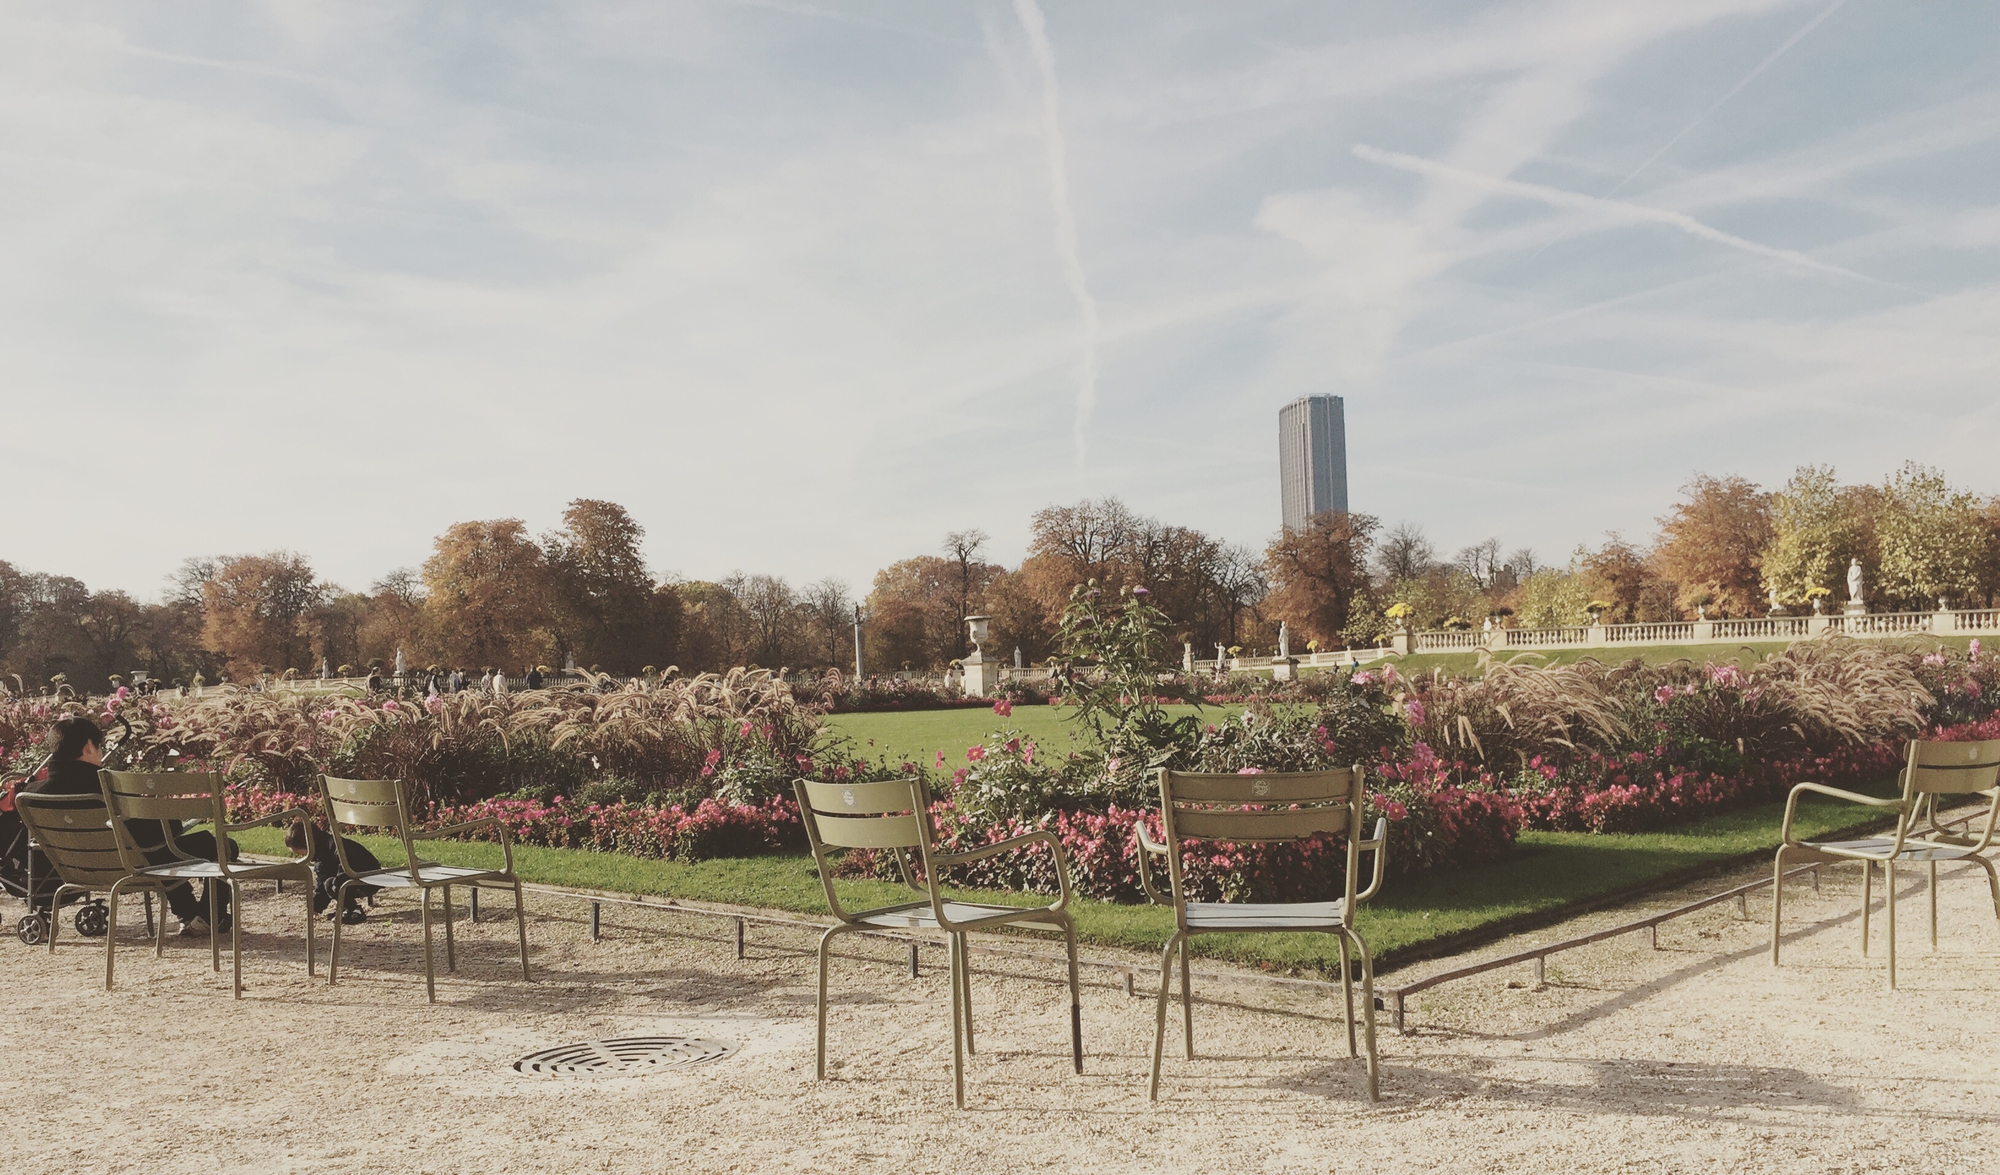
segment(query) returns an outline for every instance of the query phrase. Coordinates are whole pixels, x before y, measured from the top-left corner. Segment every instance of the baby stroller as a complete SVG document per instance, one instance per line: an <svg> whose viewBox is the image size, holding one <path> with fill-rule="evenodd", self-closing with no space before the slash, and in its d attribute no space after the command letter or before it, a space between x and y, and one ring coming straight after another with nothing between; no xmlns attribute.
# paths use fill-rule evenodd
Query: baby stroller
<svg viewBox="0 0 2000 1175"><path fill-rule="evenodd" d="M47 759L35 769L24 774L10 774L0 781L0 890L24 901L29 909L15 924L16 937L24 944L35 945L47 941L55 915L56 896L63 883L34 843L16 805L16 791L46 776ZM108 932L109 912L104 900L73 892L65 895L63 904L80 903L73 916L73 925L80 935L99 938ZM113 744L130 733L130 725L120 718L121 732L107 741L107 758ZM151 894L146 897L148 931L152 921Z"/></svg>

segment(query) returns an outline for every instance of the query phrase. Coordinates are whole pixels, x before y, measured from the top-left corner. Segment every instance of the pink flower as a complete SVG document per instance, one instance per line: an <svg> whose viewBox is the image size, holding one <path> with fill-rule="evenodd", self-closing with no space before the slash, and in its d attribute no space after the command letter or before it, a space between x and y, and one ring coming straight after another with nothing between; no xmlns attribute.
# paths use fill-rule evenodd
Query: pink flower
<svg viewBox="0 0 2000 1175"><path fill-rule="evenodd" d="M1409 722L1413 725L1422 725L1425 720L1425 709L1421 701L1413 698L1406 702L1405 707Z"/></svg>
<svg viewBox="0 0 2000 1175"><path fill-rule="evenodd" d="M1977 662L1981 649L1981 643L1979 639L1975 637L1970 641L1969 648L1969 660Z"/></svg>
<svg viewBox="0 0 2000 1175"><path fill-rule="evenodd" d="M1019 738L1008 740L1003 749L1010 754L1019 752L1021 744Z"/></svg>
<svg viewBox="0 0 2000 1175"><path fill-rule="evenodd" d="M946 757L943 750L936 751L936 767L940 769L944 768L946 764Z"/></svg>
<svg viewBox="0 0 2000 1175"><path fill-rule="evenodd" d="M399 703L393 699L384 700L383 707L384 711L394 711L400 709Z"/></svg>
<svg viewBox="0 0 2000 1175"><path fill-rule="evenodd" d="M1122 759L1118 757L1112 757L1107 762L1106 766L1108 772L1114 774L1119 770L1122 765Z"/></svg>
<svg viewBox="0 0 2000 1175"><path fill-rule="evenodd" d="M444 707L444 703L441 697L435 695L431 695L426 698L424 705L426 710L431 714L435 715L441 712Z"/></svg>
<svg viewBox="0 0 2000 1175"><path fill-rule="evenodd" d="M1239 769L1236 773L1239 775L1258 775L1264 773L1262 768L1254 767L1246 767Z"/></svg>
<svg viewBox="0 0 2000 1175"><path fill-rule="evenodd" d="M1036 750L1036 745L1031 740L1025 743L1023 754L1023 759L1024 763L1032 764Z"/></svg>
<svg viewBox="0 0 2000 1175"><path fill-rule="evenodd" d="M741 722L739 729L739 736L747 736L750 732L752 728L752 723L746 719Z"/></svg>
<svg viewBox="0 0 2000 1175"><path fill-rule="evenodd" d="M954 787L961 786L964 784L967 774L967 770L962 768L954 772L952 779Z"/></svg>
<svg viewBox="0 0 2000 1175"><path fill-rule="evenodd" d="M1653 696L1656 702L1663 705L1671 702L1676 695L1674 687L1670 685L1662 685L1654 691Z"/></svg>
<svg viewBox="0 0 2000 1175"><path fill-rule="evenodd" d="M1145 598L1151 594L1149 589L1142 586L1134 587L1132 594L1136 597Z"/></svg>
<svg viewBox="0 0 2000 1175"><path fill-rule="evenodd" d="M719 763L722 757L722 753L720 749L712 749L706 753L705 764L709 767L713 767Z"/></svg>
<svg viewBox="0 0 2000 1175"><path fill-rule="evenodd" d="M986 749L982 744L967 748L966 755L967 761L977 762L982 760L986 755Z"/></svg>
<svg viewBox="0 0 2000 1175"><path fill-rule="evenodd" d="M1010 717L1013 711L1013 704L1004 698L995 702L993 706L993 712L998 716L1003 717Z"/></svg>

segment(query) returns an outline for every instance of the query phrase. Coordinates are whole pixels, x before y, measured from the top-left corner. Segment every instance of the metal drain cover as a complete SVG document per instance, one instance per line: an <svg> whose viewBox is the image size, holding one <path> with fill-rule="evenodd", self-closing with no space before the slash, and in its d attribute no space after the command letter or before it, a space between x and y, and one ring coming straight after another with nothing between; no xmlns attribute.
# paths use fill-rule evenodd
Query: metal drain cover
<svg viewBox="0 0 2000 1175"><path fill-rule="evenodd" d="M515 1071L524 1075L558 1077L606 1077L639 1076L669 1068L688 1066L725 1058L736 1051L737 1045L723 1041L669 1036L653 1037L630 1037L580 1042L537 1051L512 1063Z"/></svg>

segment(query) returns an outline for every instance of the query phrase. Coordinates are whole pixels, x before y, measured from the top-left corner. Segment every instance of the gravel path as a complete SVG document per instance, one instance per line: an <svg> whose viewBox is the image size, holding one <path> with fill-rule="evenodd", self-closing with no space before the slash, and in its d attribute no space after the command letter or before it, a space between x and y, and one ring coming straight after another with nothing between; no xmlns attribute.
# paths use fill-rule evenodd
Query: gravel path
<svg viewBox="0 0 2000 1175"><path fill-rule="evenodd" d="M1055 964L975 955L979 1054L968 1063L968 1112L951 1109L948 999L939 951L926 951L923 978L908 979L899 944L850 940L836 966L830 1081L812 1080L811 937L800 931L753 927L748 960L735 960L727 923L607 907L605 940L590 942L580 905L531 900L534 985L512 972L511 922L488 912L461 940L460 970L425 1004L412 907L356 928L339 987L305 977L297 898L248 902L245 999L234 1003L201 942L172 939L162 961L128 928L116 993L101 991L102 943L66 934L56 953L0 941L12 1011L1 1023L4 1150L15 1172L373 1172L1167 1170L1947 1171L1993 1170L2000 1145L1996 969L2000 932L1981 876L1949 867L1941 884L1942 951L1929 953L1923 882L1904 881L1899 992L1886 990L1878 915L1876 957L1858 954L1858 872L1829 873L1818 896L1801 880L1788 890L1786 966L1775 970L1766 957L1768 896L1752 897L1746 923L1726 904L1667 926L1655 951L1641 933L1556 957L1538 990L1525 966L1444 986L1413 1000L1408 1036L1381 1027L1383 1102L1369 1105L1360 1063L1346 1059L1337 1006L1320 995L1235 979L1197 980L1197 1061L1182 1060L1171 1028L1161 1104L1143 1097L1152 1003L1126 996L1114 972L1085 972L1086 1076L1069 1073L1065 1002ZM638 1078L524 1078L509 1063L535 1048L612 1036L669 1034L724 1040L738 1047L727 1059ZM1498 953L1631 916L1630 906L1493 946ZM1652 906L1733 884L1716 877Z"/></svg>

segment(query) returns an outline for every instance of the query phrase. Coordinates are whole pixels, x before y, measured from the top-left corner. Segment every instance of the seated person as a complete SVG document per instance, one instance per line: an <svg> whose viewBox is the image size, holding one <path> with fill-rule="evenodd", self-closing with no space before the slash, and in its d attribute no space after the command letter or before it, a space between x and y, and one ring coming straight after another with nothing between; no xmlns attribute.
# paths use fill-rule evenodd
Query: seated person
<svg viewBox="0 0 2000 1175"><path fill-rule="evenodd" d="M105 733L92 719L79 713L64 714L52 725L58 742L44 779L23 786L23 790L41 794L69 795L102 794L97 772L103 760ZM190 884L181 881L166 888L166 901L185 936L207 932L208 888L214 885L218 914L217 932L230 930L230 886L220 882L204 882L204 893L197 899ZM127 820L124 829L151 864L164 864L176 859L168 849L163 822L151 820ZM182 832L176 828L173 838L183 853L215 861L216 839L211 831ZM232 862L237 856L236 844L228 841Z"/></svg>
<svg viewBox="0 0 2000 1175"><path fill-rule="evenodd" d="M345 906L339 913L342 922L349 925L365 921L367 916L359 901L364 898L372 905L379 887L363 884L352 884L342 867L340 853L343 848L347 862L358 873L381 868L380 862L367 848L351 838L339 838L340 848L336 848L335 837L315 825L302 826L294 823L286 826L285 843L291 851L310 858L315 879L314 913L326 911L339 895L343 884L347 885ZM310 852L306 849L310 837Z"/></svg>

